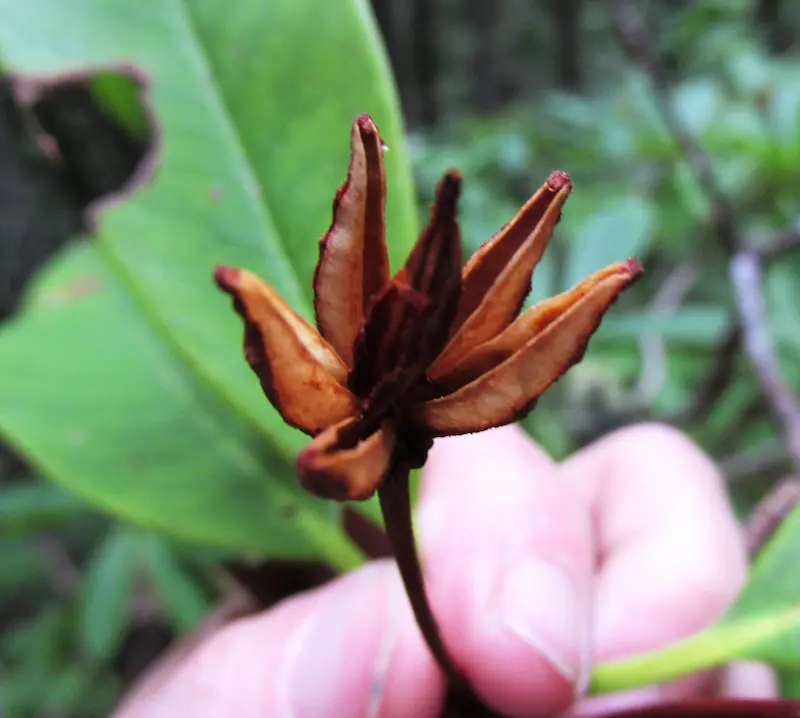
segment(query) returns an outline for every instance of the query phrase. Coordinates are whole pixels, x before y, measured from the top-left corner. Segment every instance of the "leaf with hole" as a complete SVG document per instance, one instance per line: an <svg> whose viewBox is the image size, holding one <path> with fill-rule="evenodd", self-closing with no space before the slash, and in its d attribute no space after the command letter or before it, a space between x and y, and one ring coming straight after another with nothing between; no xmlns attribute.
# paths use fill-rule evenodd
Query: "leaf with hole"
<svg viewBox="0 0 800 718"><path fill-rule="evenodd" d="M98 75L115 69L142 83L158 141L146 169L155 170L147 186L97 213L97 248L90 259L69 255L71 282L44 278L30 304L34 308L0 335L0 431L48 475L105 508L136 522L218 546L288 556L322 556L342 568L359 562L360 556L340 532L338 511L297 494L290 464L301 438L272 410L238 351L242 329L210 280L215 263L233 263L263 275L300 313L310 317L310 281L321 236L330 222L330 199L343 177L348 151L348 127L358 112L369 111L380 121L387 144L388 220L395 257L404 256L416 236L412 183L394 86L365 0L307 3L244 1L232 6L220 0L185 0L140 6L119 0L77 0L68 7L58 0L34 0L8 7L0 24L0 57L17 76L38 83L83 75L116 116L135 126L137 119L122 85L97 84Z"/></svg>

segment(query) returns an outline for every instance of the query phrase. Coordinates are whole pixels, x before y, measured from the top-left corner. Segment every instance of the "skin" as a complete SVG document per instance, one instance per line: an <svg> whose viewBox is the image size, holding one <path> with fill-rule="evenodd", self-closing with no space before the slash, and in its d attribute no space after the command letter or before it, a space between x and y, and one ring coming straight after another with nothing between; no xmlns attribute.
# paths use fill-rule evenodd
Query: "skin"
<svg viewBox="0 0 800 718"><path fill-rule="evenodd" d="M629 694L582 700L590 662L618 658L658 648L697 631L714 621L731 602L745 579L746 559L742 535L729 507L718 469L686 436L664 425L646 424L615 432L558 465L516 427L437 441L424 471L417 526L430 598L449 649L480 695L495 709L513 716L595 715L610 709L723 690L730 695L766 696L772 693L771 676L758 666L737 666L725 676L699 676ZM228 623L168 657L117 709L116 718L241 717L330 718L364 716L433 718L439 714L444 694L443 680L419 636L393 563L382 560L259 614Z"/></svg>

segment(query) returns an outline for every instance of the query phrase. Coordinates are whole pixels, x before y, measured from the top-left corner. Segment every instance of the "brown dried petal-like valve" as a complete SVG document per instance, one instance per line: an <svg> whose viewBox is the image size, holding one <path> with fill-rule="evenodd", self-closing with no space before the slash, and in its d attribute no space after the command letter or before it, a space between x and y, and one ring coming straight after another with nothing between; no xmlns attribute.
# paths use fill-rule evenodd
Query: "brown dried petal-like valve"
<svg viewBox="0 0 800 718"><path fill-rule="evenodd" d="M633 259L604 268L570 290L519 313L530 288L532 275L550 240L572 186L567 174L555 171L508 225L482 245L462 269L460 233L455 213L462 177L451 169L438 185L430 219L403 267L392 277L389 272L385 222L386 183L382 140L372 120L364 114L355 121L351 137L351 158L347 180L335 195L333 223L320 242L320 258L314 278L317 331L291 309L267 284L245 270L219 266L214 276L221 289L230 294L245 326L244 353L270 401L289 424L316 438L299 454L295 468L304 487L314 494L339 500L368 498L379 487L390 465L421 466L434 437L480 431L516 421L531 409L540 395L580 358L608 307L643 273L640 263Z"/></svg>

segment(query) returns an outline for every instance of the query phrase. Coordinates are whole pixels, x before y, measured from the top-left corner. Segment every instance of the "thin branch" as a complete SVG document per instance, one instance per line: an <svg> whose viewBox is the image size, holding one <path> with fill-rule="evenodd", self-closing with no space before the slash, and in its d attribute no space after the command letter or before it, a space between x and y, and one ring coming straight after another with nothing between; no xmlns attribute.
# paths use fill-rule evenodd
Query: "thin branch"
<svg viewBox="0 0 800 718"><path fill-rule="evenodd" d="M769 241L762 245L753 248L760 256L765 264L769 263L777 259L787 252L795 249L800 248L800 217L797 217L786 229L772 237Z"/></svg>
<svg viewBox="0 0 800 718"><path fill-rule="evenodd" d="M745 527L748 554L751 560L757 556L763 547L775 533L789 514L800 502L800 481L791 478L778 483L757 505L751 514Z"/></svg>
<svg viewBox="0 0 800 718"><path fill-rule="evenodd" d="M741 328L737 322L730 330L714 351L708 366L708 371L694 391L694 397L689 406L674 418L678 423L689 424L702 420L707 414L709 409L713 406L725 392L734 376L738 354L737 350L741 344Z"/></svg>
<svg viewBox="0 0 800 718"><path fill-rule="evenodd" d="M50 533L43 533L35 539L34 544L36 550L41 558L46 572L53 586L58 593L66 597L73 597L80 587L81 575L80 571L59 539Z"/></svg>
<svg viewBox="0 0 800 718"><path fill-rule="evenodd" d="M718 464L723 475L729 483L739 482L753 476L766 476L773 475L778 471L785 471L788 460L787 452L783 442L773 437L755 446L744 449L718 459Z"/></svg>
<svg viewBox="0 0 800 718"><path fill-rule="evenodd" d="M608 0L607 5L622 44L630 56L648 74L663 122L671 133L712 207L712 224L719 243L731 257L730 269L744 349L773 412L781 425L786 446L800 476L800 404L780 375L779 365L767 325L763 281L763 263L766 257L800 243L800 228L793 226L763 249L748 248L737 233L736 214L732 202L719 186L711 159L682 123L673 106L668 72L649 37L640 12L629 0Z"/></svg>
<svg viewBox="0 0 800 718"><path fill-rule="evenodd" d="M666 360L667 350L664 334L660 332L644 332L638 341L642 360L642 367L635 391L636 403L645 407L651 404L661 389L666 378ZM651 316L668 316L674 314L680 307L698 280L698 271L696 267L686 262L674 268L664 280L652 300L650 306Z"/></svg>
<svg viewBox="0 0 800 718"><path fill-rule="evenodd" d="M640 12L633 3L626 0L610 0L607 5L622 45L633 61L645 71L650 80L660 115L667 129L674 139L698 183L711 202L713 226L723 247L732 254L736 247L735 212L729 199L721 189L710 158L683 124L674 107L671 95L671 83L667 69L653 46Z"/></svg>
<svg viewBox="0 0 800 718"><path fill-rule="evenodd" d="M697 388L691 405L675 419L682 423L692 423L702 418L725 391L733 378L738 354L736 350L742 344L742 326L737 315L737 320L713 354L709 366L708 374ZM765 267L777 260L786 253L800 248L800 217L784 230L776 234L767 241L756 244L751 242L749 246L760 258Z"/></svg>
<svg viewBox="0 0 800 718"><path fill-rule="evenodd" d="M744 250L737 253L730 262L730 272L737 307L741 323L744 349L753 368L759 383L772 409L782 426L785 444L793 459L796 472L800 476L800 403L782 378L778 361L768 326L764 296L762 261L757 253L751 250Z"/></svg>

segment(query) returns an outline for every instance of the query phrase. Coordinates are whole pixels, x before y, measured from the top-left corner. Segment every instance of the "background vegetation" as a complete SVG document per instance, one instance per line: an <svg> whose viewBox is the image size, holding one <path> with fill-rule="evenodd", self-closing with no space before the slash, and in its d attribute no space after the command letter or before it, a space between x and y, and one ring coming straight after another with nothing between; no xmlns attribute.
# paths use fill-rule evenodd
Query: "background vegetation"
<svg viewBox="0 0 800 718"><path fill-rule="evenodd" d="M532 300L555 293L610 261L638 255L648 274L608 317L583 362L543 398L525 427L558 458L617 426L646 419L671 422L686 431L720 462L742 517L779 479L796 474L800 461L800 219L800 6L787 0L653 0L646 2L427 0L372 3L395 75L405 121L406 141L377 34L359 1L326 24L322 2L295 13L276 0L269 13L244 0L220 22L216 1L184 0L184 19L154 1L123 11L124 3L74 0L67 20L53 11L52 0L32 0L0 11L0 62L8 74L0 92L0 313L8 319L0 336L0 546L0 715L99 717L175 637L188 632L241 582L266 602L328 575L315 559L342 569L359 563L367 525L330 507L301 496L291 476L291 455L299 444L296 435L278 428L239 357L239 327L205 278L216 260L258 267L302 309L308 301L307 277L345 163L348 122L361 110L374 114L390 146L391 238L395 258L404 255L441 172L457 165L466 179L461 227L471 250L494 233L554 168L569 170L576 186L554 243L535 278ZM104 216L97 241L87 242L87 206L124 186L158 139L158 182ZM755 590L759 610L797 605L800 587L795 580ZM142 110L142 86L108 59L130 60L148 77L156 125ZM30 79L100 64L105 71L52 89ZM800 554L795 533L782 535L781 554L760 574L773 576ZM754 652L790 669L800 649L763 645ZM799 684L787 669L783 687L790 694ZM293 559L278 570L262 558Z"/></svg>

